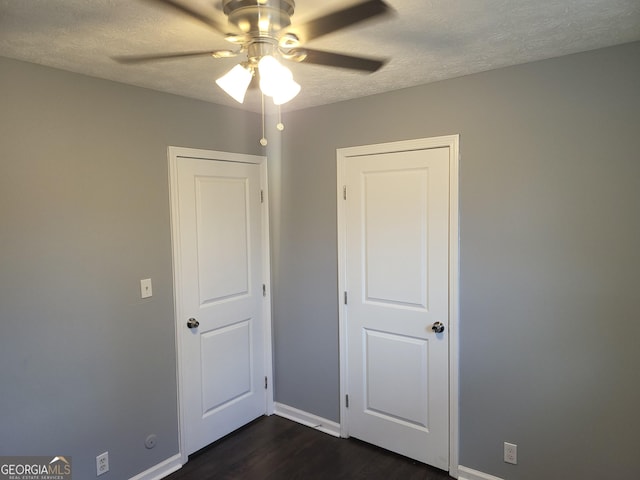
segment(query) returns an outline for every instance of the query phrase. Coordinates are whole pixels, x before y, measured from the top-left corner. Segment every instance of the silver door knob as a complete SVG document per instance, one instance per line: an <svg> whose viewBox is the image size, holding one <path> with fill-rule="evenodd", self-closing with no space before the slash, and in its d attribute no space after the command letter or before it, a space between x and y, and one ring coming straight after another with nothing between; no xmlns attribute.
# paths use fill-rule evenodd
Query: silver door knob
<svg viewBox="0 0 640 480"><path fill-rule="evenodd" d="M187 326L189 329L193 329L198 327L199 326L199 322L194 318L189 318L187 322Z"/></svg>
<svg viewBox="0 0 640 480"><path fill-rule="evenodd" d="M442 333L445 329L445 327L443 323L438 321L433 324L431 328L436 333Z"/></svg>

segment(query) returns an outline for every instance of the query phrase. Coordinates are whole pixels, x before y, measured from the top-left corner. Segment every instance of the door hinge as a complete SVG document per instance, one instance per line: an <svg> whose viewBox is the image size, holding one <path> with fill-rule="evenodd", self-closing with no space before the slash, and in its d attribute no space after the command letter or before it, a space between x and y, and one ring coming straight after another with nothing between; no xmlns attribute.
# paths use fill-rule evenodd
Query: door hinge
<svg viewBox="0 0 640 480"><path fill-rule="evenodd" d="M347 189L346 185L344 186L343 187L343 199L346 200L347 198Z"/></svg>
<svg viewBox="0 0 640 480"><path fill-rule="evenodd" d="M348 394L346 395L345 396L345 400L346 408L349 408L349 398Z"/></svg>
<svg viewBox="0 0 640 480"><path fill-rule="evenodd" d="M263 283L262 288L263 297L266 297L266 285L264 284Z"/></svg>
<svg viewBox="0 0 640 480"><path fill-rule="evenodd" d="M344 304L347 305L348 303L348 296L346 290L344 293Z"/></svg>
<svg viewBox="0 0 640 480"><path fill-rule="evenodd" d="M264 378L264 385L265 391L268 387L268 378L266 375Z"/></svg>
<svg viewBox="0 0 640 480"><path fill-rule="evenodd" d="M260 192L260 199L261 203L264 203L264 192L262 189Z"/></svg>

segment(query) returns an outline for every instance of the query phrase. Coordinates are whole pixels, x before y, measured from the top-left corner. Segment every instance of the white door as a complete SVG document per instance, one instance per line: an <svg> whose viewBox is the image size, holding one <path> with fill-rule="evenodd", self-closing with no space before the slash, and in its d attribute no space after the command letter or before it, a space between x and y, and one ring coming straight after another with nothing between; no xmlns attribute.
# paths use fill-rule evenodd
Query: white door
<svg viewBox="0 0 640 480"><path fill-rule="evenodd" d="M401 150L395 145L358 155L353 151L343 161L345 188L343 213L344 235L344 287L347 297L343 312L346 350L347 434L442 469L449 470L449 349L448 338L449 316L449 187L450 147Z"/></svg>
<svg viewBox="0 0 640 480"><path fill-rule="evenodd" d="M176 156L174 169L175 185L173 192L174 232L176 280L177 326L179 345L180 380L183 439L186 456L205 446L265 413L267 406L265 351L265 334L267 330L264 307L266 282L263 242L263 205L261 201L261 166L257 164L182 157Z"/></svg>

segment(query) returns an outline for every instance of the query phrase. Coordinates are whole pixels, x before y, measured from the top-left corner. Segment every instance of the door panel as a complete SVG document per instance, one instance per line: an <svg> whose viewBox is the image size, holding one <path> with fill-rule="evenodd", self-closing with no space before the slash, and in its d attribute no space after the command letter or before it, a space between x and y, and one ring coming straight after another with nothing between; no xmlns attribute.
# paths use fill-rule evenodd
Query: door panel
<svg viewBox="0 0 640 480"><path fill-rule="evenodd" d="M261 167L257 164L187 158L179 158L177 168L179 235L179 293L182 315L179 331L181 346L182 397L186 434L186 453L191 454L263 414L266 410L264 343L265 321L263 314L263 270L261 184ZM187 318L195 318L199 323L198 328L187 328Z"/></svg>
<svg viewBox="0 0 640 480"><path fill-rule="evenodd" d="M229 403L242 399L246 395L251 394L252 385L251 338L251 321L249 319L233 325L227 326L201 334L201 343L203 399L203 416L225 406ZM217 368L221 365L233 366L233 368Z"/></svg>
<svg viewBox="0 0 640 480"><path fill-rule="evenodd" d="M246 179L240 178L196 177L196 188L198 272L201 305L213 301L223 299L227 297L247 294L249 285L249 252L248 225L249 221L247 208L248 186Z"/></svg>
<svg viewBox="0 0 640 480"><path fill-rule="evenodd" d="M428 429L428 390L427 373L428 343L423 339L407 337L386 332L363 329L365 362L364 382L365 404L366 413L376 415L390 422L400 423L413 428ZM400 376L398 372L405 372Z"/></svg>
<svg viewBox="0 0 640 480"><path fill-rule="evenodd" d="M344 311L346 319L347 379L349 399L347 434L446 470L449 458L448 329L437 335L432 329L434 322L442 322L447 328L449 316L449 148L444 148L384 152L350 157L345 162L345 176L348 194L345 208L346 284L349 301Z"/></svg>
<svg viewBox="0 0 640 480"><path fill-rule="evenodd" d="M366 300L393 304L426 307L426 279L424 274L427 256L426 198L427 169L418 170L399 170L363 172L362 183L364 197L362 206L364 218L363 247L366 286L365 284ZM394 252L392 259L389 252Z"/></svg>

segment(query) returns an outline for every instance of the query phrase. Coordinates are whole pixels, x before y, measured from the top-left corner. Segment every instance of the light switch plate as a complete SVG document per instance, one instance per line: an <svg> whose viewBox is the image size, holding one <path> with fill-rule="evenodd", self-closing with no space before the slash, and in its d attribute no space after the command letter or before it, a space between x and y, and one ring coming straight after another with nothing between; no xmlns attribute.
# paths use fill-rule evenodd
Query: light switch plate
<svg viewBox="0 0 640 480"><path fill-rule="evenodd" d="M150 278L146 279L142 279L140 282L141 294L141 298L147 298L152 296L152 283Z"/></svg>

